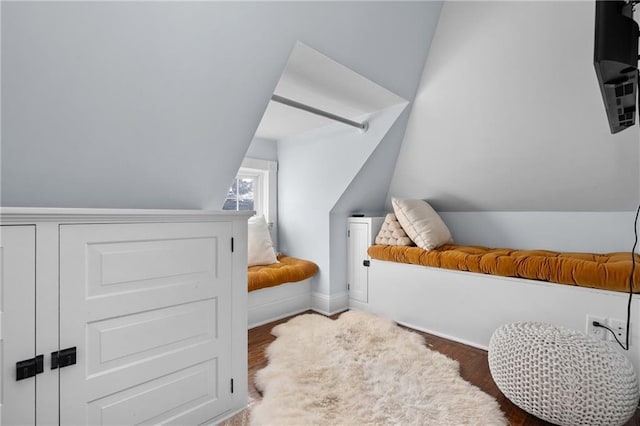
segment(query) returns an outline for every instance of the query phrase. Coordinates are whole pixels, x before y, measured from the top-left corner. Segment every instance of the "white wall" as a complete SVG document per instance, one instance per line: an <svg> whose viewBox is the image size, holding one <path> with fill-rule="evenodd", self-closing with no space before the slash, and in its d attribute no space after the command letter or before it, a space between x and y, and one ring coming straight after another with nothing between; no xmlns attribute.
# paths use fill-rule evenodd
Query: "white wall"
<svg viewBox="0 0 640 426"><path fill-rule="evenodd" d="M634 240L633 224L635 212L439 212L452 233L455 243L465 245L482 245L492 247L504 247L522 249L543 249L572 252L590 252L601 253L631 251Z"/></svg>
<svg viewBox="0 0 640 426"><path fill-rule="evenodd" d="M386 191L390 182L400 146L397 141L402 139L409 114L408 107L402 113L359 171L331 210L330 221L330 289L332 294L340 294L347 291L347 218L353 213L361 213L371 216L385 215L385 204Z"/></svg>
<svg viewBox="0 0 640 426"><path fill-rule="evenodd" d="M2 2L2 206L27 206L174 208L220 208L296 40L302 41L408 100L413 98L440 8L439 2Z"/></svg>
<svg viewBox="0 0 640 426"><path fill-rule="evenodd" d="M254 138L251 142L246 152L245 156L250 158L254 158L272 161L277 161L277 141L268 139Z"/></svg>
<svg viewBox="0 0 640 426"><path fill-rule="evenodd" d="M390 196L427 199L443 215L457 242L494 246L604 252L630 249L633 242L633 213L639 197L638 128L629 129L617 135L610 135L606 117L593 66L594 2L447 2L444 6L425 66L390 187L386 207L390 211Z"/></svg>
<svg viewBox="0 0 640 426"><path fill-rule="evenodd" d="M373 114L367 118L370 128L364 133L339 123L278 142L279 170L279 192L278 196L280 228L280 250L292 256L308 259L318 264L320 270L315 279L313 291L325 297L344 297L340 293L331 288L331 269L330 254L333 249L331 238L331 211L357 174L406 106L406 102ZM334 311L336 307L329 301L323 311Z"/></svg>
<svg viewBox="0 0 640 426"><path fill-rule="evenodd" d="M577 211L611 212L634 210L638 199L638 153L639 135L637 126L614 136L610 135L593 65L594 2L445 2L413 107L389 192L390 196L402 196L428 199L441 211Z"/></svg>

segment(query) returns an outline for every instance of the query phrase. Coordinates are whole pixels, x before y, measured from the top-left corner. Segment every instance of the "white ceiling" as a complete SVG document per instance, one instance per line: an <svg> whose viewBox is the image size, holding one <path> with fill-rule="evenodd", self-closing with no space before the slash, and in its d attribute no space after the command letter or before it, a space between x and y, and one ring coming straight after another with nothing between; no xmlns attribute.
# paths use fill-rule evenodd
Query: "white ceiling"
<svg viewBox="0 0 640 426"><path fill-rule="evenodd" d="M280 96L356 121L369 114L406 101L402 98L302 43L298 42L292 52L274 93ZM278 140L334 123L332 120L311 113L270 101L256 132L255 137L274 140Z"/></svg>

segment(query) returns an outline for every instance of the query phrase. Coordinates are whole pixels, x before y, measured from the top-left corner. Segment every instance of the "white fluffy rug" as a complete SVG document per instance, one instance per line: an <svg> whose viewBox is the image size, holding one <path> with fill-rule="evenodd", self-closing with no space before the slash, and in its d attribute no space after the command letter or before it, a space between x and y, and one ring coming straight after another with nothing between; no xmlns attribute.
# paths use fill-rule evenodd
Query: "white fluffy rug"
<svg viewBox="0 0 640 426"><path fill-rule="evenodd" d="M507 425L506 421L495 400L460 377L458 363L426 347L422 337L399 327L392 321L365 313L352 311L344 313L335 321L319 315L309 314L296 317L272 330L277 339L267 348L268 366L257 373L255 383L263 393L263 400L254 407L251 414L251 423L257 425L328 425L391 424L414 425Z"/></svg>

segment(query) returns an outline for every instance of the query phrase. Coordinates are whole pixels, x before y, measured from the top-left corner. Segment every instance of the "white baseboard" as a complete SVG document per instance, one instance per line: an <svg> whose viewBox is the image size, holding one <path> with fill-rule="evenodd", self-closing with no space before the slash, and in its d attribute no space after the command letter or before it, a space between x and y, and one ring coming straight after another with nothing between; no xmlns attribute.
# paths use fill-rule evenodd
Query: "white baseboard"
<svg viewBox="0 0 640 426"><path fill-rule="evenodd" d="M414 322L400 321L395 320L397 324L419 331L456 342L487 351L489 347L469 340L459 338L459 337L451 334L443 333L436 330L424 327ZM349 299L349 309L353 310L369 312L371 311L367 303L365 303L351 299Z"/></svg>
<svg viewBox="0 0 640 426"><path fill-rule="evenodd" d="M243 407L237 408L221 415L204 423L203 424L203 425L210 426L218 425L223 422L230 419L232 417L248 408L249 408L249 404L248 404Z"/></svg>
<svg viewBox="0 0 640 426"><path fill-rule="evenodd" d="M288 283L277 286L254 291L248 294L248 329L308 310L311 308L311 278L303 281L292 283Z"/></svg>
<svg viewBox="0 0 640 426"><path fill-rule="evenodd" d="M311 309L317 312L327 316L333 315L344 311L349 308L349 300L348 293L344 292L332 295L322 294L324 293L313 292L311 295Z"/></svg>
<svg viewBox="0 0 640 426"><path fill-rule="evenodd" d="M363 302L358 301L353 299L349 299L348 301L349 305L349 309L356 310L365 311L369 311L368 304Z"/></svg>
<svg viewBox="0 0 640 426"><path fill-rule="evenodd" d="M479 349L486 351L488 351L488 345L479 344L475 342L468 340L460 338L451 334L443 333L430 329L425 328L414 324L402 321L395 321L400 325L419 331L429 334L452 341L456 342Z"/></svg>

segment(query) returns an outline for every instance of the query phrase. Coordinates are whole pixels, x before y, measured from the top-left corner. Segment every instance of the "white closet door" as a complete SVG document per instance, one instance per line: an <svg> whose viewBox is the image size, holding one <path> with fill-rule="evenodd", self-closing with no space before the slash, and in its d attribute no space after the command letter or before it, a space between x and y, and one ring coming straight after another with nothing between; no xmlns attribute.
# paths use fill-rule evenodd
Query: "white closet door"
<svg viewBox="0 0 640 426"><path fill-rule="evenodd" d="M33 425L36 421L35 414L36 376L16 381L16 362L34 358L35 354L35 226L0 226L0 281L1 341L2 383L0 399L1 423L5 425Z"/></svg>
<svg viewBox="0 0 640 426"><path fill-rule="evenodd" d="M366 303L368 299L368 269L363 265L363 261L368 258L367 252L370 242L369 223L349 223L349 230L348 253L348 274L349 296L351 299Z"/></svg>
<svg viewBox="0 0 640 426"><path fill-rule="evenodd" d="M230 383L231 351L231 223L199 223L61 225L60 237L60 350L77 347L77 363L60 369L60 424L122 425L158 423L198 424L227 410L231 397Z"/></svg>

